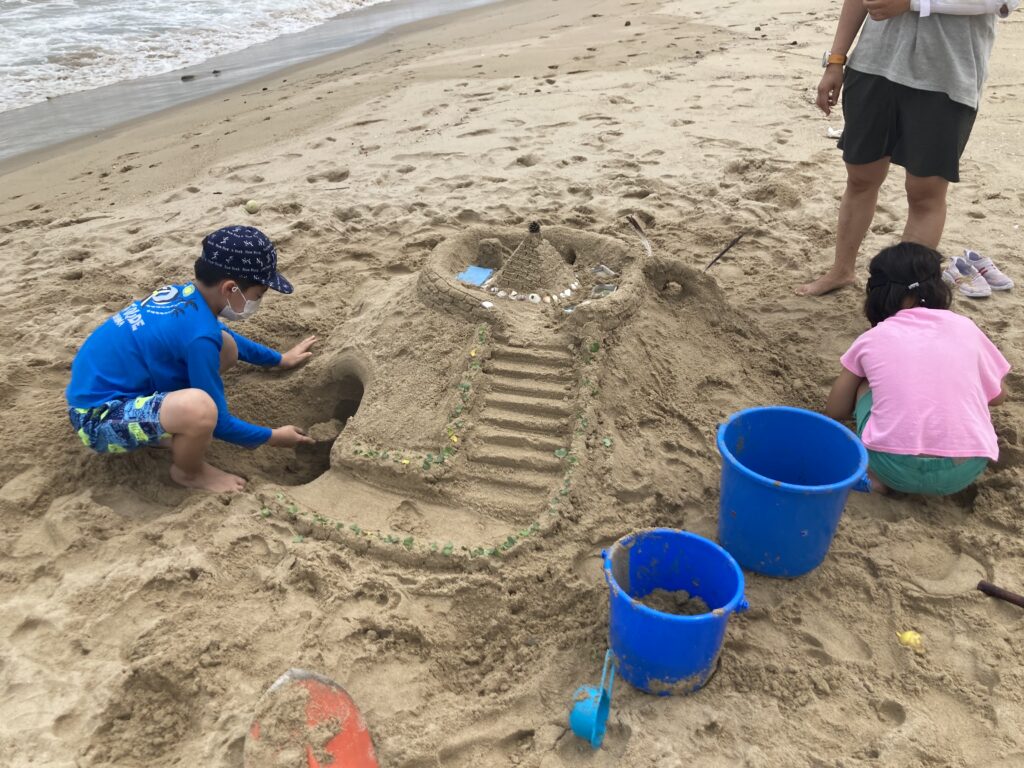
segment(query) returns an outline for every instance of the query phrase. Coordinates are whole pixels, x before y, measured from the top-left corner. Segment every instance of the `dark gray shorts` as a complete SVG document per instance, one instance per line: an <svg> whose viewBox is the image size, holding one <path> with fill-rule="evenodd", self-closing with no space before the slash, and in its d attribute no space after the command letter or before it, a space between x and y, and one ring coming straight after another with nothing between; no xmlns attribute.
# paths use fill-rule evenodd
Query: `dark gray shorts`
<svg viewBox="0 0 1024 768"><path fill-rule="evenodd" d="M881 77L846 68L842 98L845 127L838 143L846 163L857 165L870 163L887 157L917 177L940 176L951 182L959 182L959 162L972 130L977 111L968 106L951 100L946 94L912 88L894 83Z"/></svg>

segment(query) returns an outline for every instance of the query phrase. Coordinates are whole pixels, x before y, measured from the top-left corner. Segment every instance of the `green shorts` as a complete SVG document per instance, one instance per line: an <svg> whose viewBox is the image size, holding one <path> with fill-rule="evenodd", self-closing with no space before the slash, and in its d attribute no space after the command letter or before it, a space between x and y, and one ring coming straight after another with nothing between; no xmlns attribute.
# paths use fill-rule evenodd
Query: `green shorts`
<svg viewBox="0 0 1024 768"><path fill-rule="evenodd" d="M903 455L873 451L869 449L869 470L885 485L894 490L906 493L929 495L947 495L961 491L977 479L987 467L988 459L983 457L960 459ZM868 390L856 403L855 414L857 433L861 436L871 414L873 399L872 391Z"/></svg>

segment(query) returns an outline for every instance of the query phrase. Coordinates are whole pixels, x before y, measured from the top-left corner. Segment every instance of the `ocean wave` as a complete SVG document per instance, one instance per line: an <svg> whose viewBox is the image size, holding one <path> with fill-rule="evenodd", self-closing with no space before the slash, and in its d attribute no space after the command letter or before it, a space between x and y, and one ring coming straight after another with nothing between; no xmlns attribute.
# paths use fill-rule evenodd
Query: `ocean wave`
<svg viewBox="0 0 1024 768"><path fill-rule="evenodd" d="M308 29L351 10L389 0L248 0L229 4L219 0L73 0L0 0L0 112L21 107L60 95L165 72L200 63L216 55L237 51L288 34Z"/></svg>

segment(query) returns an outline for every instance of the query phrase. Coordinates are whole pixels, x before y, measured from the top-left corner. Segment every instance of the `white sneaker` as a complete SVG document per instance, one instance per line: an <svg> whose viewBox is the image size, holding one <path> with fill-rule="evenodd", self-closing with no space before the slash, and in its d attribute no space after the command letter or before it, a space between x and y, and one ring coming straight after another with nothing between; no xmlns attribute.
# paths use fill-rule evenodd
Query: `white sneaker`
<svg viewBox="0 0 1024 768"><path fill-rule="evenodd" d="M978 270L961 257L951 258L949 266L945 269L942 276L944 281L952 287L957 288L961 294L973 298L982 298L991 296L992 288Z"/></svg>
<svg viewBox="0 0 1024 768"><path fill-rule="evenodd" d="M993 291L1011 290L1014 286L1013 280L1000 271L988 257L984 257L972 250L966 249L963 258L981 274Z"/></svg>

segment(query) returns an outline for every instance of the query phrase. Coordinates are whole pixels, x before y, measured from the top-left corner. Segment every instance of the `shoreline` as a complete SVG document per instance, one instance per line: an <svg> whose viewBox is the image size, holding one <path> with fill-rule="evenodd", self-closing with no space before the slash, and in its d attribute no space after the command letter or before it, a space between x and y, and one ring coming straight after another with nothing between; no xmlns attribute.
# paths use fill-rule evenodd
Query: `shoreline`
<svg viewBox="0 0 1024 768"><path fill-rule="evenodd" d="M221 97L256 83L269 82L371 44L388 36L400 36L423 25L434 27L459 14L502 2L497 0L394 0L350 11L302 32L288 34L192 65L157 75L142 77L60 96L17 109L0 112L0 135L9 139L0 143L0 175L32 162L34 158L82 140L99 139L113 131L215 97Z"/></svg>

